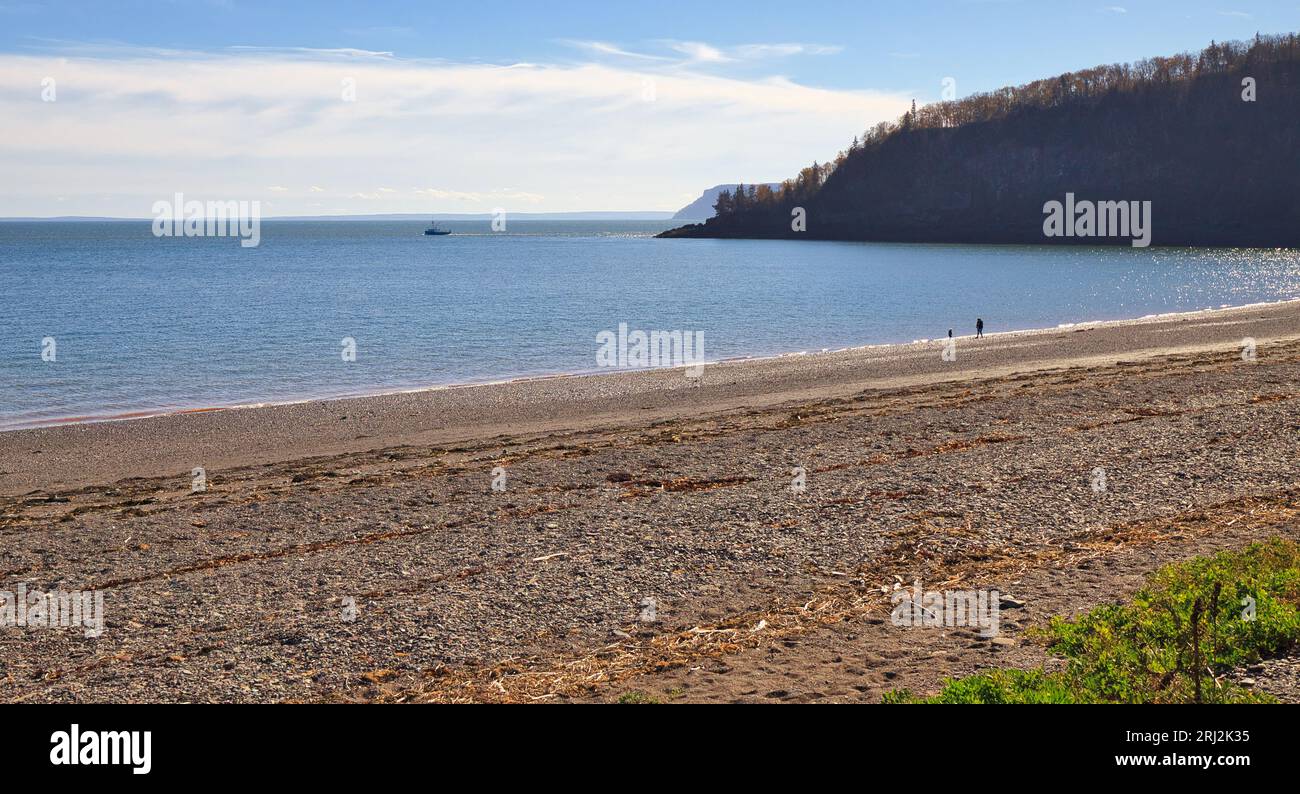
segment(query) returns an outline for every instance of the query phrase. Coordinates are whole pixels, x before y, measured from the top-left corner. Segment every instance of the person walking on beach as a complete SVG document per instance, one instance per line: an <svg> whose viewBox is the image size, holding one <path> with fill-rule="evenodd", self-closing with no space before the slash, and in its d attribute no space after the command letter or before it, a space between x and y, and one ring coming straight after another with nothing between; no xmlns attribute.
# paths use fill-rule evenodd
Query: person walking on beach
<svg viewBox="0 0 1300 794"><path fill-rule="evenodd" d="M982 338L982 333L984 325L982 318L977 318L976 327L976 338Z"/></svg>
<svg viewBox="0 0 1300 794"><path fill-rule="evenodd" d="M948 338L952 339L953 335L953 331L952 329L948 329Z"/></svg>

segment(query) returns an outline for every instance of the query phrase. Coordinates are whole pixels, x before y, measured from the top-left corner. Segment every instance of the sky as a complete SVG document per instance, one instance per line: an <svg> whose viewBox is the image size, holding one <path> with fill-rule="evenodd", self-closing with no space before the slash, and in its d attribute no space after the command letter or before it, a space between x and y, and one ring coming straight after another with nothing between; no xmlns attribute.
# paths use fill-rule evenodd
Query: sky
<svg viewBox="0 0 1300 794"><path fill-rule="evenodd" d="M714 183L780 181L811 162L831 158L866 128L940 97L946 79L963 96L1090 66L1200 49L1210 42L1300 30L1300 0L1075 0L935 0L828 2L694 0L649 2L263 2L236 0L84 3L0 0L0 217L83 215L149 218L158 200L260 201L263 216L418 212L676 211Z"/></svg>

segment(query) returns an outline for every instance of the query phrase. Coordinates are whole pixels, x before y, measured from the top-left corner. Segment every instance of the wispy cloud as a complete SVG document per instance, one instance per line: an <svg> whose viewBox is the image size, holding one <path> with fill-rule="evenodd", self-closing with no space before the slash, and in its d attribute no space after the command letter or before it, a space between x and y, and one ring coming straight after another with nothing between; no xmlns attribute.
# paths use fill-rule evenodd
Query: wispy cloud
<svg viewBox="0 0 1300 794"><path fill-rule="evenodd" d="M659 56L631 51L607 42L598 41L562 40L561 43L599 55L613 56L643 60L660 61L670 61L675 59L665 56Z"/></svg>
<svg viewBox="0 0 1300 794"><path fill-rule="evenodd" d="M787 57L797 55L833 55L843 51L842 46L796 43L778 43L774 44L754 44L740 45L733 50L738 56L744 59L757 59L777 57Z"/></svg>
<svg viewBox="0 0 1300 794"><path fill-rule="evenodd" d="M723 53L723 51L706 43L690 41L674 41L666 43L668 47L686 56L691 63L720 63L734 60L734 58Z"/></svg>
<svg viewBox="0 0 1300 794"><path fill-rule="evenodd" d="M300 54L322 56L340 56L350 58L373 58L392 59L394 55L393 51L376 51L354 48L320 48L298 47L278 47L235 45L229 48L234 51L242 51L268 53L279 53Z"/></svg>
<svg viewBox="0 0 1300 794"><path fill-rule="evenodd" d="M680 66L727 64L758 61L802 55L833 55L843 51L841 46L798 42L752 43L729 46L720 46L700 41L661 39L647 44L658 51L651 52L602 41L565 40L561 43L598 55L668 63Z"/></svg>
<svg viewBox="0 0 1300 794"><path fill-rule="evenodd" d="M736 77L715 73L708 63L633 61L554 64L475 64L410 60L352 49L249 48L211 53L158 54L154 51L0 55L0 172L6 175L6 190L0 193L0 215L85 213L147 215L153 200L181 191L196 198L275 198L276 214L311 212L323 198L339 209L389 212L464 209L466 203L560 211L584 209L672 209L680 196L719 182L779 178L838 150L867 126L905 111L909 98L877 92L820 89L775 77ZM57 80L57 102L41 102L42 79ZM57 196L72 198L55 208Z"/></svg>

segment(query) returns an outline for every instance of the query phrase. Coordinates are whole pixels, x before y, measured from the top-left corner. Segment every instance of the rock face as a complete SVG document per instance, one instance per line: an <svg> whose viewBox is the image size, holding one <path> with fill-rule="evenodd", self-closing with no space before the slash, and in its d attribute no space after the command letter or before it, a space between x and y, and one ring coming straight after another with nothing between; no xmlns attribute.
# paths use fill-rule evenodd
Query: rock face
<svg viewBox="0 0 1300 794"><path fill-rule="evenodd" d="M1082 202L1150 202L1151 245L1291 247L1300 243L1300 44L1224 71L1191 71L1189 76L1167 82L1152 78L1082 98L1067 97L951 126L915 126L900 122L894 131L848 153L817 191L796 201L774 201L668 232L663 236L819 239L915 242L1130 245L1134 236L1049 236L1044 229L1047 202L1065 202L1068 193ZM792 211L804 210L806 231L792 230ZM1247 80L1258 89L1252 101L1243 97Z"/></svg>
<svg viewBox="0 0 1300 794"><path fill-rule="evenodd" d="M713 217L715 213L714 208L718 195L724 190L735 191L737 184L722 184L706 189L700 197L673 215L672 220L680 220L699 221ZM781 183L766 183L770 188L777 189Z"/></svg>

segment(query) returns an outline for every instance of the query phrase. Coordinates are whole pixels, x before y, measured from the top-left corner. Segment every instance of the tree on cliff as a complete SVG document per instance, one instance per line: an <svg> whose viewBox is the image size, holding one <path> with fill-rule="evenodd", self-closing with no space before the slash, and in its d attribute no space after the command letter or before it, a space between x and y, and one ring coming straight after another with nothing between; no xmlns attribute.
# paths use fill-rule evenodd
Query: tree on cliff
<svg viewBox="0 0 1300 794"><path fill-rule="evenodd" d="M1249 42L1213 42L1201 52L1095 67L954 100L910 108L897 122L882 122L867 130L830 162L805 168L774 191L743 192L706 224L667 232L666 236L813 237L865 240L939 240L957 242L1043 242L1041 210L1045 202L1072 193L1099 200L1150 200L1155 210L1155 244L1300 246L1300 40L1300 36L1257 36ZM806 232L791 231L790 216L793 207L804 207L810 220Z"/></svg>
<svg viewBox="0 0 1300 794"><path fill-rule="evenodd" d="M734 209L731 191L725 189L720 192L714 205L715 215L720 216L730 215Z"/></svg>

